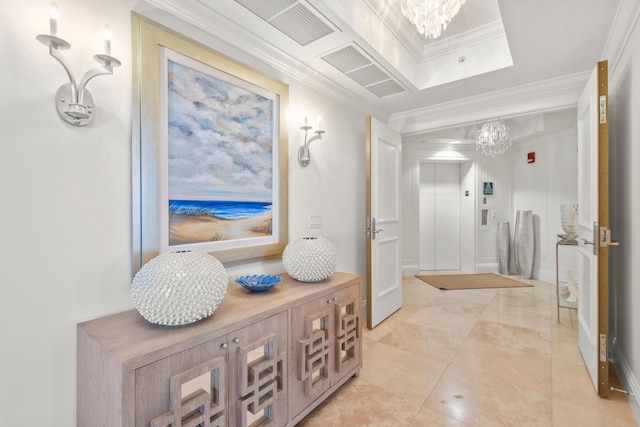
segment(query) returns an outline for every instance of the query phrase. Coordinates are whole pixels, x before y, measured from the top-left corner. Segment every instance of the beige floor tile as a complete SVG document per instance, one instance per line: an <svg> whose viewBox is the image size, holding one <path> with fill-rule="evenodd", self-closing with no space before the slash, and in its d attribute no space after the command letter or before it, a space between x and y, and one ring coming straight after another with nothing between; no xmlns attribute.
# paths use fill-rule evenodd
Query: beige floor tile
<svg viewBox="0 0 640 427"><path fill-rule="evenodd" d="M467 382L477 389L488 388L501 388L504 382L517 383L519 387L537 391L547 395L551 394L551 354L544 351L545 341L537 337L540 344L540 349L533 349L532 344L536 342L535 332L529 332L530 341L524 346L525 340L520 340L514 345L497 346L495 342L483 339L483 334L476 334L476 329L460 349L443 376L443 379L448 379L452 381ZM513 341L505 338L506 343Z"/></svg>
<svg viewBox="0 0 640 427"><path fill-rule="evenodd" d="M428 408L457 420L473 426L550 426L552 422L552 400L550 395L521 387L517 382L501 381L489 384L479 384L472 381L468 381L451 378L445 375L439 382L425 403ZM496 371L495 375L499 379L501 373Z"/></svg>
<svg viewBox="0 0 640 427"><path fill-rule="evenodd" d="M470 336L471 339L493 346L496 353L500 352L495 350L509 350L521 352L523 356L533 353L540 356L550 357L551 353L551 340L542 333L536 329L490 321L480 320L476 325Z"/></svg>
<svg viewBox="0 0 640 427"><path fill-rule="evenodd" d="M390 332L420 309L420 306L413 304L409 304L407 303L399 310L383 321L373 329L367 329L366 324L363 328L363 338L373 341L378 341Z"/></svg>
<svg viewBox="0 0 640 427"><path fill-rule="evenodd" d="M433 360L448 363L452 360L467 337L457 335L440 330L421 326L413 323L404 322L392 331L383 337L380 342L399 349L418 354Z"/></svg>
<svg viewBox="0 0 640 427"><path fill-rule="evenodd" d="M439 330L461 336L467 336L475 325L478 319L475 315L463 314L457 314L450 311L445 307L432 306L428 307L423 307L406 320L406 322Z"/></svg>
<svg viewBox="0 0 640 427"><path fill-rule="evenodd" d="M565 427L569 426L592 427L635 427L636 424L633 418L619 418L616 416L611 416L602 412L595 408L591 408L569 402L560 398L553 398L553 427Z"/></svg>
<svg viewBox="0 0 640 427"><path fill-rule="evenodd" d="M420 405L427 397L432 390L447 365L445 362L441 362L413 353L390 346L383 343L377 342L364 354L363 365L359 378L369 383L385 389L390 393L404 398Z"/></svg>
<svg viewBox="0 0 640 427"><path fill-rule="evenodd" d="M432 410L426 407L422 407L415 419L410 425L410 427L423 427L427 426L432 427L468 427L469 425Z"/></svg>
<svg viewBox="0 0 640 427"><path fill-rule="evenodd" d="M297 425L301 427L344 427L369 426L373 427L384 426L409 426L420 410L420 405L402 398L391 395L384 389L368 383L360 377L349 380L333 397L322 404Z"/></svg>
<svg viewBox="0 0 640 427"><path fill-rule="evenodd" d="M584 364L580 365L572 362L568 362L562 359L553 359L552 376L553 398L560 399L567 404L571 404L586 410L594 411L605 417L617 418L625 420L634 420L633 416L627 400L625 396L617 393L610 393L609 397L605 399L598 397L597 393Z"/></svg>

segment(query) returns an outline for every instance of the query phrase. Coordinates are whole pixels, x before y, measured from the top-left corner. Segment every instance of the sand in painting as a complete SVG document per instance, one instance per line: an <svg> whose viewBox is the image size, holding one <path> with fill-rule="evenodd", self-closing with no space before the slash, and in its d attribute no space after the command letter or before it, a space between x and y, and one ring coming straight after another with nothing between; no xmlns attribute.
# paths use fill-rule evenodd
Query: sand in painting
<svg viewBox="0 0 640 427"><path fill-rule="evenodd" d="M206 215L200 216L180 214L172 214L170 221L169 243L171 246L185 244L238 239L258 237L271 236L272 224L272 212L269 210L260 214L246 218L236 219L223 219Z"/></svg>

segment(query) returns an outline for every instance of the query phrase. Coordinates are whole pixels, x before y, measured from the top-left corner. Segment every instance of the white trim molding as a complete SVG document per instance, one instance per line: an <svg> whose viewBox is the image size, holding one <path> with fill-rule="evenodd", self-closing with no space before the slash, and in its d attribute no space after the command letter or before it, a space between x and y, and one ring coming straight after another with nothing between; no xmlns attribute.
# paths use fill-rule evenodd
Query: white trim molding
<svg viewBox="0 0 640 427"><path fill-rule="evenodd" d="M473 123L497 117L515 117L528 114L563 110L570 108L575 108L578 98L588 79L590 71L578 73L498 91L488 94L479 95L445 103L391 115L389 124L406 136L467 123Z"/></svg>

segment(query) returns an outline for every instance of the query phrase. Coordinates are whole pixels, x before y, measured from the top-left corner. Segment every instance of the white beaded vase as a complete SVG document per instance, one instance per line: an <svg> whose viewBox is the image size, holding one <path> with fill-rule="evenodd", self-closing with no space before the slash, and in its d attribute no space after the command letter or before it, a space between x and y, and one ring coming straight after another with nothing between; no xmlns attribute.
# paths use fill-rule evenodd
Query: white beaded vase
<svg viewBox="0 0 640 427"><path fill-rule="evenodd" d="M207 253L196 251L166 252L154 258L145 264L134 277L131 291L135 307L146 320L153 324L173 326L192 323L211 315L219 305L226 292L228 284L228 275L223 265L215 258Z"/></svg>
<svg viewBox="0 0 640 427"><path fill-rule="evenodd" d="M337 251L335 246L328 240L322 237L303 237L289 243L284 250L282 258L284 269L293 279L304 282L316 282L321 281L331 276L337 267Z"/></svg>

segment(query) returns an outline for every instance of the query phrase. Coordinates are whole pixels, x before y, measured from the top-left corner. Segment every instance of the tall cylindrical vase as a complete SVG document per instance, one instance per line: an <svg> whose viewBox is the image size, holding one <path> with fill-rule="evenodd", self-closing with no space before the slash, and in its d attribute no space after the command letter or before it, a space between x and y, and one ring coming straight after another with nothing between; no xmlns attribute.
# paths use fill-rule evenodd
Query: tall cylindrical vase
<svg viewBox="0 0 640 427"><path fill-rule="evenodd" d="M510 242L510 231L509 222L503 222L498 224L497 229L497 244L498 266L498 270L499 274L504 275L509 275Z"/></svg>
<svg viewBox="0 0 640 427"><path fill-rule="evenodd" d="M534 252L534 239L533 212L530 210L526 211L517 211L516 222L514 237L516 272L518 278L525 279L530 279L532 275Z"/></svg>

